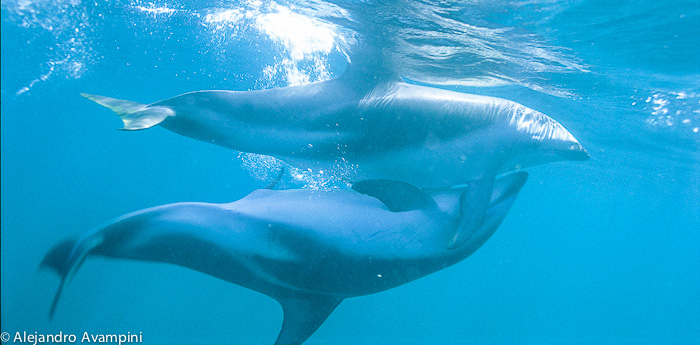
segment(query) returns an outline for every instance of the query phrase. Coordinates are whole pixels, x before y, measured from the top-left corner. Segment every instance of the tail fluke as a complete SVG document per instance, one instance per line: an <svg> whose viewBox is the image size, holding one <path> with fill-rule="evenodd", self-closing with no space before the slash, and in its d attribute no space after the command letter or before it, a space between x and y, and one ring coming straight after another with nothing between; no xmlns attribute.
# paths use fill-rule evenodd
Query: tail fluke
<svg viewBox="0 0 700 345"><path fill-rule="evenodd" d="M60 243L52 248L44 258L40 264L39 269L52 269L62 277L66 275L70 267L68 261L71 253L77 241L71 239Z"/></svg>
<svg viewBox="0 0 700 345"><path fill-rule="evenodd" d="M49 318L52 319L60 296L66 281L66 278L71 269L70 259L71 253L76 244L76 240L66 240L52 248L42 261L39 268L53 269L62 279L57 292L54 297L49 314Z"/></svg>
<svg viewBox="0 0 700 345"><path fill-rule="evenodd" d="M145 104L130 101L111 98L103 96L81 93L80 95L112 110L120 117L123 122L124 126L121 130L139 130L149 128L159 124L169 116L175 115L175 113L171 108L164 106L149 106Z"/></svg>
<svg viewBox="0 0 700 345"><path fill-rule="evenodd" d="M92 238L91 240L78 242L74 240L68 240L60 243L52 248L42 261L39 268L46 268L54 270L61 277L61 281L53 300L49 313L49 319L52 319L61 295L65 287L91 250L101 243L101 238Z"/></svg>

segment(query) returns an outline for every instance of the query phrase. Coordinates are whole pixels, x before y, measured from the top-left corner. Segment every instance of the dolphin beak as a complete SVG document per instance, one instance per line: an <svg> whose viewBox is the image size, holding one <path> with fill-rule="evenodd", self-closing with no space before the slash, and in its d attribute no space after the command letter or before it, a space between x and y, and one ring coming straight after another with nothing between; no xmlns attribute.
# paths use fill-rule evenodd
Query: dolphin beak
<svg viewBox="0 0 700 345"><path fill-rule="evenodd" d="M558 154L562 156L566 160L580 161L584 161L590 159L590 155L586 149L579 143L575 142L570 144L566 149L558 151Z"/></svg>

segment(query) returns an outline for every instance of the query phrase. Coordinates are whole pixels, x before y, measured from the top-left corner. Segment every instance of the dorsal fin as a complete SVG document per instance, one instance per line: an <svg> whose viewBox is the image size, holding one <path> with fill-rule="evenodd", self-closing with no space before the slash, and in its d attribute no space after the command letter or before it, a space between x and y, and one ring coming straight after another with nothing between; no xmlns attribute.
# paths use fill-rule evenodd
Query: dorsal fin
<svg viewBox="0 0 700 345"><path fill-rule="evenodd" d="M289 298L279 298L278 300L283 309L284 315L282 327L277 339L274 345L300 345L314 333L333 311L342 301L342 298L320 295L305 295Z"/></svg>
<svg viewBox="0 0 700 345"><path fill-rule="evenodd" d="M518 171L506 174L495 180L490 203L492 205L501 202L501 200L512 197L517 195L528 178L528 173L524 171Z"/></svg>
<svg viewBox="0 0 700 345"><path fill-rule="evenodd" d="M353 184L352 189L360 193L368 195L376 198L386 205L389 210L393 212L401 212L419 209L436 208L437 205L434 199L418 188L410 184L404 182L389 180L376 179L374 180L364 180Z"/></svg>

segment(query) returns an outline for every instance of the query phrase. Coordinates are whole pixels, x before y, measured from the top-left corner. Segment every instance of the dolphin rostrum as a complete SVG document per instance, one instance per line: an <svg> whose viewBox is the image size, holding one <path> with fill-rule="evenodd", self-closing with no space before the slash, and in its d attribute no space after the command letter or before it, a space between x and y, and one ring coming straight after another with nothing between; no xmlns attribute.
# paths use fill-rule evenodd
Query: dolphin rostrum
<svg viewBox="0 0 700 345"><path fill-rule="evenodd" d="M430 194L403 182L384 180L367 180L356 183L351 190L258 190L235 202L224 204L194 203L178 203L149 208L119 217L90 231L77 241L69 240L54 247L43 260L41 266L54 269L63 277L49 314L53 315L63 289L79 267L89 256L98 256L167 263L183 266L268 295L280 303L284 313L283 323L275 345L301 344L320 326L343 299L380 292L409 282L461 261L479 248L494 232L504 218L526 180L527 173L520 171L503 176L495 181L484 221L457 247L449 250L446 246L462 223L462 216L470 207L463 195L469 192L469 187L457 187Z"/></svg>
<svg viewBox="0 0 700 345"><path fill-rule="evenodd" d="M477 180L491 181L497 174L541 163L564 160L584 160L589 157L582 145L559 123L546 115L517 103L504 99L463 93L406 83L394 78L378 78L377 82L357 75L351 65L348 72L336 79L304 85L252 91L197 91L149 104L145 104L88 94L81 95L115 111L122 118L124 130L140 130L159 125L175 133L238 151L273 156L297 168L331 172L338 171L339 166L348 172L350 181L373 179L400 180L421 188L449 187Z"/></svg>

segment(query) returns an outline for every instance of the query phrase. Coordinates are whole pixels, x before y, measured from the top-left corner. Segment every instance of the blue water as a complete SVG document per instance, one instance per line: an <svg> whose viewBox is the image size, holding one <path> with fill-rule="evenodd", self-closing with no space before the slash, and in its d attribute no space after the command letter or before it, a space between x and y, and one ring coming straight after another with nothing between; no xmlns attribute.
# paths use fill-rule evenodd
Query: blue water
<svg viewBox="0 0 700 345"><path fill-rule="evenodd" d="M591 161L557 163L529 168L530 178L503 224L492 238L470 258L450 268L390 291L344 301L306 344L700 344L700 23L700 1L469 1L306 1L264 2L110 1L106 2L2 0L2 197L1 238L2 268L2 332L139 333L147 344L273 344L281 323L281 308L270 298L192 271L167 265L96 259L87 261L66 290L52 323L46 317L59 279L49 272L36 272L41 260L51 246L66 238L76 237L106 220L137 209L179 201L229 202L267 184L276 171L269 161L185 138L158 128L137 132L118 131L120 119L77 94L87 92L149 103L190 91L216 89L244 90L270 88L328 79L341 73L347 64L344 52L358 41L387 48L387 61L408 80L473 93L503 97L542 111L564 124L591 153ZM313 188L325 186L322 177L300 176L298 183Z"/></svg>

